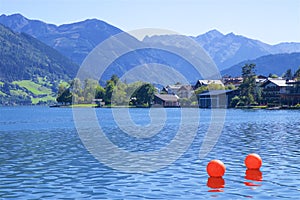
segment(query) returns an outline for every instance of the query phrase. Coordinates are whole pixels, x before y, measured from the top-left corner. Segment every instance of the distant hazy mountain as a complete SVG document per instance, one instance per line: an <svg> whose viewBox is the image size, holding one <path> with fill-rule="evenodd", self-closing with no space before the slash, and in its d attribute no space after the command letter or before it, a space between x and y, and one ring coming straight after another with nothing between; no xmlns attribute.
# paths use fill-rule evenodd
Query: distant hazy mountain
<svg viewBox="0 0 300 200"><path fill-rule="evenodd" d="M64 55L76 62L77 64L81 64L84 59L91 50L97 45L101 42L109 37L118 33L122 32L121 30L100 20L92 19L87 20L80 22L58 26L50 24L45 23L41 21L35 20L30 20L26 18L19 14L15 14L10 16L2 15L0 17L0 23L8 27L16 32L23 32L28 34L40 40L50 46L54 48Z"/></svg>
<svg viewBox="0 0 300 200"><path fill-rule="evenodd" d="M126 73L126 81L130 82L139 80L157 83L172 84L179 82L187 81L193 83L201 77L199 73L189 62L175 53L172 52L177 50L185 53L190 51L187 46L182 46L182 48L178 48L178 46L173 43L178 40L182 43L189 37L183 36L172 36L173 40L167 40L162 43L154 44L153 39L149 44L146 40L142 42L127 34L123 34L122 39L118 41L118 44L111 44L108 46L116 46L123 45L125 50L126 49L131 51L117 58L106 70L102 76L102 80L108 80L113 74L117 74L120 77ZM164 50L169 48L170 51ZM185 80L181 79L185 76ZM181 77L177 76L180 73ZM118 36L114 37L118 39ZM127 41L131 40L131 42Z"/></svg>
<svg viewBox="0 0 300 200"><path fill-rule="evenodd" d="M30 99L36 97L51 95L52 91L57 90L58 83L63 80L66 81L74 77L78 69L78 65L74 63L66 57L62 55L57 51L29 35L24 33L16 33L0 24L0 94L1 98L0 105L4 98L14 102L14 98L10 98L13 96L23 96L21 99L25 96ZM24 87L20 86L18 81L22 81L26 80L26 82L19 83L27 85ZM43 91L47 91L44 94Z"/></svg>
<svg viewBox="0 0 300 200"><path fill-rule="evenodd" d="M18 14L8 16L4 15L0 15L0 23L8 27L17 32L24 32L36 38L57 50L61 53L80 65L84 59L93 48L106 39L123 31L100 20L93 19L75 23L58 26L46 23L36 20L30 20ZM300 43L282 43L275 45L270 45L257 40L251 39L231 33L225 35L216 30L213 30L196 37L191 37L201 45L208 53L221 71L243 61L255 59L265 55L285 53L300 52ZM111 73L115 73L119 75L123 73L127 70L138 64L151 63L158 63L171 66L177 69L181 68L183 72L188 69L186 63L165 52L152 51L135 52L125 58L121 58L112 65L110 71L105 75L105 79L109 78ZM158 37L154 36L145 39L143 42L149 43L154 42L160 42L163 44L170 44L174 43L174 38L170 36ZM186 72L187 77L191 82L197 79L193 72ZM180 38L175 43L181 44ZM288 68L293 66L285 66ZM158 41L160 39L163 41Z"/></svg>
<svg viewBox="0 0 300 200"><path fill-rule="evenodd" d="M84 59L93 48L101 42L111 36L123 32L120 29L100 20L95 19L87 20L80 22L58 26L45 23L41 21L28 19L19 14L9 15L11 16L1 15L0 18L0 23L18 32L24 32L33 36L54 48L80 65ZM213 30L193 38L205 49L212 58L220 70L222 70L234 65L245 60L254 59L264 55L273 54L285 53L300 52L300 43L282 43L275 45L270 45L257 40L251 39L231 33L225 35L216 30ZM166 36L163 40L167 40Z"/></svg>
<svg viewBox="0 0 300 200"><path fill-rule="evenodd" d="M254 59L265 55L285 53L300 52L300 43L282 43L275 45L270 45L257 40L250 39L243 36L236 35L231 33L224 35L217 30L213 30L201 35L196 37L192 37L205 49L215 62L219 69L223 70L227 68L245 60Z"/></svg>
<svg viewBox="0 0 300 200"><path fill-rule="evenodd" d="M122 35L123 39L130 41L133 46L143 46L143 42L136 39L128 34L123 32L119 29L99 20L94 19L81 22L58 26L47 24L43 22L35 20L30 20L18 14L8 16L4 15L0 16L0 23L4 24L17 32L24 32L31 35L59 51L66 56L80 64L84 59L98 44L111 36L119 33L123 33ZM111 65L102 76L102 83L109 79L113 74L122 75L134 67L150 63L156 63L172 67L185 75L187 80L193 82L200 77L192 70L187 70L187 67L192 69L187 62L175 55L162 51L145 49L146 50L133 51L119 58L114 62ZM141 80L149 76L148 72L140 71L139 77ZM157 74L162 74L162 71L157 68ZM168 45L168 40L164 43ZM97 79L100 77L93 77Z"/></svg>
<svg viewBox="0 0 300 200"><path fill-rule="evenodd" d="M263 56L256 59L244 61L229 68L222 71L221 73L222 75L241 76L242 68L246 63L250 64L251 63L255 63L256 65L256 74L268 76L271 72L271 74L276 74L279 76L283 75L287 70L287 69L291 69L293 73L294 72L300 67L300 53L288 53L284 54L278 54Z"/></svg>

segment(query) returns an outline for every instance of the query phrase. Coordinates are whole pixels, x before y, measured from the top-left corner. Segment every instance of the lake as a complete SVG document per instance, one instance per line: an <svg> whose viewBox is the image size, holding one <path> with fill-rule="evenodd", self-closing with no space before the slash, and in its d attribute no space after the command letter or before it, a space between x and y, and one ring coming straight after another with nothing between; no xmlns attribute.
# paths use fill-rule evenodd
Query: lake
<svg viewBox="0 0 300 200"><path fill-rule="evenodd" d="M87 138L77 132L74 120L72 109L66 108L26 107L0 107L0 199L205 199L209 198L218 199L242 199L246 198L265 199L300 198L300 110L248 110L230 109L226 110L224 123L222 131L216 137L211 149L204 158L199 158L199 152L202 146L205 135L212 121L212 110L192 109L187 111L189 121L182 121L179 108L159 109L154 112L164 110L154 119L149 118L149 109L141 109L135 108L129 110L132 121L136 124L136 128L121 122L124 129L118 128L119 124L114 121L114 111L122 111L122 108L108 109L86 109L78 108L79 117L86 120L84 129L90 138L95 132L95 126L89 123L89 116L85 116L86 111L93 111L106 137L114 144L124 151L143 154L162 149L175 138L180 126L187 135L195 130L192 122L198 119L193 113L199 113L199 124L190 144L178 159L158 169L154 168L160 164L147 167L152 170L139 172L139 165L132 167L134 163L121 157L117 159L122 161L131 168L124 168L116 169L113 164L118 161L107 160L100 162L91 153L93 147L86 147ZM225 183L224 188L218 188L208 187L208 176L206 172L206 164L213 159L222 160L226 166L226 172L223 178ZM262 180L251 180L245 176L246 170L243 159L250 153L258 153L264 162L260 170ZM127 135L126 130L139 134L140 127L148 125L155 121L153 129L149 129L149 135ZM116 151L105 149L106 155L114 155ZM158 131L158 134L150 134L152 130Z"/></svg>

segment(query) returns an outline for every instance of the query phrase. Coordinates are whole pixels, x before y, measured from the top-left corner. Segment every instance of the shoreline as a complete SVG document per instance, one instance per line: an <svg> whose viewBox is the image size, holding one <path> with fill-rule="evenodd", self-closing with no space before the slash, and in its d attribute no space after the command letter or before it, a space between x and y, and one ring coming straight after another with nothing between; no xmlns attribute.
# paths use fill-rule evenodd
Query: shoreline
<svg viewBox="0 0 300 200"><path fill-rule="evenodd" d="M104 106L99 106L95 104L76 104L72 105L51 105L48 107L53 108L190 108L209 109L217 109L219 108L201 108L198 106L185 106L175 107L151 106L152 107L144 106L110 106L112 105ZM274 107L262 106L238 106L240 107L228 108L225 109L237 109L248 110L246 109L253 110L295 110L300 109L300 106L278 106ZM224 109L225 108L221 108L219 109Z"/></svg>
<svg viewBox="0 0 300 200"><path fill-rule="evenodd" d="M64 105L60 105L54 104L52 105L0 105L0 107L40 107L59 108L190 108L209 109L232 109L251 110L300 110L300 106L276 106L272 107L262 106L241 106L237 107L219 108L201 108L198 106L185 106L175 107L151 106L152 107L144 106L113 106L115 105L100 106L96 104L82 104Z"/></svg>

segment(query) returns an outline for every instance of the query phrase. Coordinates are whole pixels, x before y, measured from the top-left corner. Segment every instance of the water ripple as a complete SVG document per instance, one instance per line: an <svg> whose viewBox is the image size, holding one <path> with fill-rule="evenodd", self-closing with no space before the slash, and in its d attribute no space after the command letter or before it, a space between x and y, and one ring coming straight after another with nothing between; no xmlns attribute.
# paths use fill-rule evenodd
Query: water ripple
<svg viewBox="0 0 300 200"><path fill-rule="evenodd" d="M210 118L205 116L210 112L201 109L201 121L198 133L193 143L186 153L173 164L157 172L141 174L133 174L121 172L111 169L100 163L86 150L79 138L73 125L71 112L67 110L40 108L31 117L25 112L30 112L32 108L12 108L1 111L0 122L1 126L0 135L0 199L196 199L218 198L223 199L241 199L246 198L265 199L298 198L300 191L300 169L299 165L300 155L299 145L300 139L300 128L299 123L300 115L298 111L257 111L251 112L239 110L228 110L225 125L218 142L211 152L202 161L198 157L203 137L207 130ZM115 126L106 110L98 109L97 114L102 117L102 123L106 124L106 133L114 143L125 150L136 151L151 151L160 148L172 140L177 129L176 123L167 123L161 133L152 138L142 139L135 139L123 133ZM221 159L226 165L225 184L224 193L211 193L206 185L208 177L205 170L207 162L212 159ZM252 152L260 154L263 160L261 171L263 175L263 181L258 184L262 186L246 186L245 169L243 162L246 155ZM3 113L11 113L15 114L15 120L9 114L7 122ZM61 119L66 119L64 127ZM47 112L47 120L43 116ZM139 112L138 108L132 112ZM190 130L187 124L186 131ZM177 120L179 116L173 116Z"/></svg>

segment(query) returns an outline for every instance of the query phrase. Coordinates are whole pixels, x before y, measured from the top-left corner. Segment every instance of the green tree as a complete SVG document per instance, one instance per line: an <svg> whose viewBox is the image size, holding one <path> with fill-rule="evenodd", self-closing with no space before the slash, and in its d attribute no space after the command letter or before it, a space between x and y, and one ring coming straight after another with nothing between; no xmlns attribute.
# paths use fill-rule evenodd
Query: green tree
<svg viewBox="0 0 300 200"><path fill-rule="evenodd" d="M241 105L248 106L246 105L256 104L255 99L256 92L255 89L256 84L255 79L256 76L254 71L255 67L255 64L245 64L242 68L242 72L243 82L240 86L239 88L240 92L240 100L239 104Z"/></svg>
<svg viewBox="0 0 300 200"><path fill-rule="evenodd" d="M136 81L138 82L135 82L128 84L125 91L126 93L126 98L129 102L129 105L135 105L137 104L136 99L136 92L144 83L140 81Z"/></svg>
<svg viewBox="0 0 300 200"><path fill-rule="evenodd" d="M114 82L114 85L118 85L116 84L120 81L119 80L118 76L114 74L115 75L112 75L110 80Z"/></svg>
<svg viewBox="0 0 300 200"><path fill-rule="evenodd" d="M106 105L111 104L112 100L112 96L115 86L114 82L110 80L108 81L107 81L105 89L104 101Z"/></svg>
<svg viewBox="0 0 300 200"><path fill-rule="evenodd" d="M127 96L126 91L127 85L124 83L120 81L119 81L115 87L113 93L112 99L112 103L118 105L128 105L129 103L129 98Z"/></svg>
<svg viewBox="0 0 300 200"><path fill-rule="evenodd" d="M234 96L231 100L230 104L230 108L231 107L233 108L237 106L240 101L240 98L238 96Z"/></svg>
<svg viewBox="0 0 300 200"><path fill-rule="evenodd" d="M300 80L300 65L298 69L295 73L294 76L294 77L296 80Z"/></svg>
<svg viewBox="0 0 300 200"><path fill-rule="evenodd" d="M270 73L268 77L271 78L278 78L278 75Z"/></svg>
<svg viewBox="0 0 300 200"><path fill-rule="evenodd" d="M151 105L151 103L154 97L154 94L156 91L155 87L151 84L149 83L145 83L136 91L135 95L137 104L140 105L146 105L150 107Z"/></svg>
<svg viewBox="0 0 300 200"><path fill-rule="evenodd" d="M235 90L236 89L235 84L234 86L231 82L228 86L227 84L225 88L227 90Z"/></svg>
<svg viewBox="0 0 300 200"><path fill-rule="evenodd" d="M98 99L104 99L105 94L105 90L102 86L98 85L96 88L95 94L95 98Z"/></svg>
<svg viewBox="0 0 300 200"><path fill-rule="evenodd" d="M212 90L223 90L225 89L224 85L220 84L212 83L206 86L202 86L198 88L195 90L195 94L197 95L205 91Z"/></svg>
<svg viewBox="0 0 300 200"><path fill-rule="evenodd" d="M58 103L67 104L72 104L72 99L73 97L71 91L70 93L70 88L66 88L66 86L62 84L60 84L59 87L58 95L56 100L57 100Z"/></svg>
<svg viewBox="0 0 300 200"><path fill-rule="evenodd" d="M120 82L118 76L116 75L112 75L110 80L107 81L106 84L105 88L104 101L106 105L112 104L112 100L113 94L115 89L116 89L117 84ZM117 94L114 94L114 96L117 96ZM114 102L116 99L113 100Z"/></svg>
<svg viewBox="0 0 300 200"><path fill-rule="evenodd" d="M283 77L287 80L291 80L293 78L292 71L293 70L289 69L284 73Z"/></svg>
<svg viewBox="0 0 300 200"><path fill-rule="evenodd" d="M140 88L144 83L140 81L136 81L138 82L134 82L127 85L126 90L127 97L130 98L134 95L136 90Z"/></svg>
<svg viewBox="0 0 300 200"><path fill-rule="evenodd" d="M62 83L60 83L59 85L58 92L58 96L57 94L58 97L61 96L66 89L66 85Z"/></svg>
<svg viewBox="0 0 300 200"><path fill-rule="evenodd" d="M76 78L72 81L71 82L71 91L73 95L73 102L76 103L82 103L84 100L83 96L81 95L83 95L82 84L80 80L81 79Z"/></svg>
<svg viewBox="0 0 300 200"><path fill-rule="evenodd" d="M84 82L83 96L84 98L85 103L91 103L95 97L96 93L96 89L98 85L99 85L97 81L92 79L86 79Z"/></svg>
<svg viewBox="0 0 300 200"><path fill-rule="evenodd" d="M202 86L200 87L195 90L195 94L197 95L205 91L208 91L208 86Z"/></svg>

